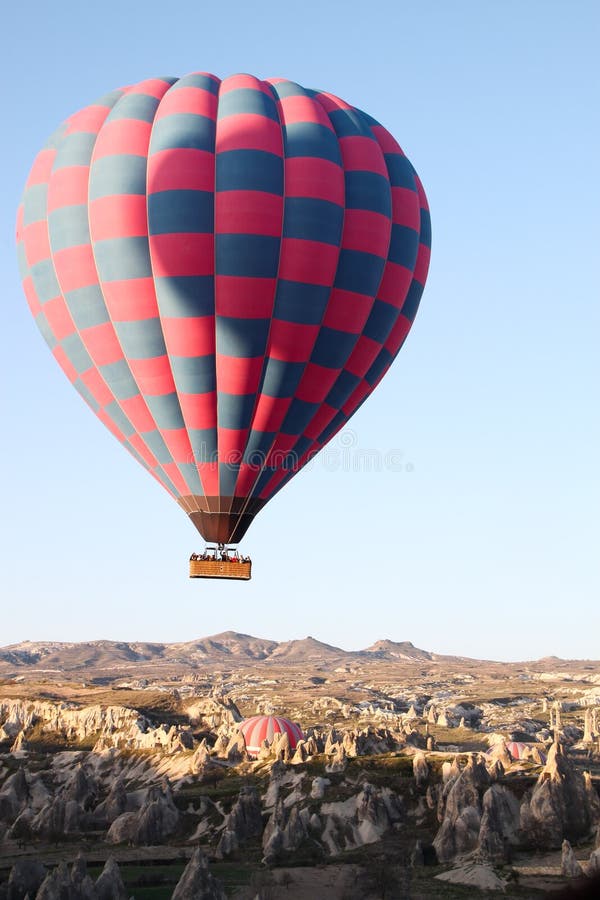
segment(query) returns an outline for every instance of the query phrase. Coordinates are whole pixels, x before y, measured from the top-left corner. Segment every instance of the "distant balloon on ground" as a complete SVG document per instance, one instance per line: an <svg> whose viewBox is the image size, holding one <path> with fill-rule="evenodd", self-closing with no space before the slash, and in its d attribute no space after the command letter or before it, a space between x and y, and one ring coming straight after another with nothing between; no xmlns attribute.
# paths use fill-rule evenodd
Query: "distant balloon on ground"
<svg viewBox="0 0 600 900"><path fill-rule="evenodd" d="M297 742L304 739L304 735L299 725L286 718L268 715L257 715L243 721L240 729L244 737L248 754L257 758L264 740L271 744L275 735L287 733L291 750L295 749Z"/></svg>

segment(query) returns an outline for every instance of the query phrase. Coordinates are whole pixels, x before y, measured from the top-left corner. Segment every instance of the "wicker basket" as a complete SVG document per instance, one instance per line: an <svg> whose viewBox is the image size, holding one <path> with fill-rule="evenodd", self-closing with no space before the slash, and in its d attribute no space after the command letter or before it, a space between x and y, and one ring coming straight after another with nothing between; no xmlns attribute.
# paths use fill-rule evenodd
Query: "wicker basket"
<svg viewBox="0 0 600 900"><path fill-rule="evenodd" d="M243 580L251 580L251 561L226 561L210 559L191 559L189 563L189 578L213 578Z"/></svg>

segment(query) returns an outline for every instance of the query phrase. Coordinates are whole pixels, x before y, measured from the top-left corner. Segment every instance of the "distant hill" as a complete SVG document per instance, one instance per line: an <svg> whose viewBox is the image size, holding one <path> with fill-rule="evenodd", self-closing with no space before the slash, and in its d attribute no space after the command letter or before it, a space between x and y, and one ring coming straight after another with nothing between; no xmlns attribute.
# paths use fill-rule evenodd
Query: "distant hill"
<svg viewBox="0 0 600 900"><path fill-rule="evenodd" d="M363 650L349 651L320 641L311 636L301 639L280 642L231 631L178 643L131 642L102 640L82 642L26 641L0 648L0 677L13 678L22 675L40 673L56 679L67 673L87 681L96 678L106 683L118 678L183 676L204 670L233 669L255 664L299 666L305 661L312 668L319 663L328 666L373 664L422 665L468 665L471 669L481 665L506 665L489 660L477 660L466 657L439 654L416 647L409 641L398 642L382 638ZM577 667L586 677L593 664L592 660L565 660L555 656L549 656L538 660L511 664L519 671L524 665L530 673L556 672Z"/></svg>
<svg viewBox="0 0 600 900"><path fill-rule="evenodd" d="M117 642L100 640L89 642L74 643L52 642L33 642L27 641L0 649L0 673L7 665L21 667L32 667L49 670L55 669L62 670L77 668L109 666L120 663L133 663L160 659L164 653L166 645L161 644Z"/></svg>
<svg viewBox="0 0 600 900"><path fill-rule="evenodd" d="M193 660L197 660L222 657L229 657L260 660L268 658L280 645L275 641L263 639L232 631L227 631L219 634L185 643L170 644L165 646L165 658L180 658L184 656Z"/></svg>
<svg viewBox="0 0 600 900"><path fill-rule="evenodd" d="M308 636L304 639L279 642L232 631L180 643L118 642L103 640L76 643L51 641L37 642L27 641L0 648L0 675L15 675L28 671L55 673L79 671L89 673L97 672L131 673L137 671L142 674L150 668L157 671L171 670L180 672L215 665L234 666L253 661L280 664L306 662L364 661L369 659L393 662L402 662L434 660L436 655L415 647L412 643L381 640L364 650L346 651Z"/></svg>
<svg viewBox="0 0 600 900"><path fill-rule="evenodd" d="M365 650L362 654L369 654L380 659L395 660L431 660L435 658L435 654L416 648L410 641L399 642L395 642L388 639L379 640Z"/></svg>
<svg viewBox="0 0 600 900"><path fill-rule="evenodd" d="M280 661L289 660L299 661L303 659L318 660L328 660L342 658L354 655L352 653L322 642L321 642L309 636L301 640L296 640L280 643L271 654L271 659L276 659Z"/></svg>

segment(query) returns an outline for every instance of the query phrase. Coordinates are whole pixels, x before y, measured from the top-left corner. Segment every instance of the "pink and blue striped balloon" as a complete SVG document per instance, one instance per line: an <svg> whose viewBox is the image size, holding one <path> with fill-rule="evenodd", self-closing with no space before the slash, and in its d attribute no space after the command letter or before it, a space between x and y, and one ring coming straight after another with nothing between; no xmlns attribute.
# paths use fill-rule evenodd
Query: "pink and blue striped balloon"
<svg viewBox="0 0 600 900"><path fill-rule="evenodd" d="M236 543L265 504L341 429L377 385L400 350L415 316L427 276L430 248L430 220L424 191L413 167L394 138L372 117L330 94L281 79L260 80L247 74L224 78L196 72L181 78L152 78L111 93L66 120L35 159L18 213L17 234L23 285L31 311L58 364L100 420L177 501L207 540Z"/></svg>

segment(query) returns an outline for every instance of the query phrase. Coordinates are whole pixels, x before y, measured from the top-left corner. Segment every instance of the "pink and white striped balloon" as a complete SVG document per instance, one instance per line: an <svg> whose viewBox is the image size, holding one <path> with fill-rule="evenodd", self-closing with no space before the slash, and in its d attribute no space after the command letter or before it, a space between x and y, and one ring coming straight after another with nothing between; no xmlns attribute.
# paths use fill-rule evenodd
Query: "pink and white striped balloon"
<svg viewBox="0 0 600 900"><path fill-rule="evenodd" d="M257 715L244 720L241 726L241 731L244 737L248 754L252 757L257 757L261 748L262 743L266 740L270 745L273 741L275 735L287 733L291 750L295 749L297 742L305 738L300 726L286 718L269 715Z"/></svg>

